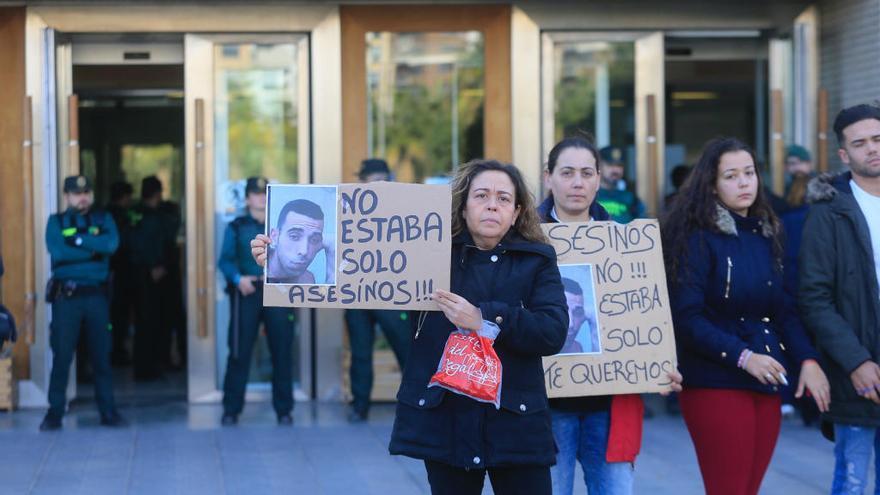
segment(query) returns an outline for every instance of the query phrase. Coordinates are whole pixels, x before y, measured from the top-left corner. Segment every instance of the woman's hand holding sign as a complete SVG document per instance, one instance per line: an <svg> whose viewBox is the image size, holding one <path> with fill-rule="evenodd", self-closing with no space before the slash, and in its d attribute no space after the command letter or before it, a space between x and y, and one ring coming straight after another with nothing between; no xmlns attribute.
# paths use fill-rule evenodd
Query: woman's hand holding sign
<svg viewBox="0 0 880 495"><path fill-rule="evenodd" d="M458 295L448 291L438 289L434 291L433 298L436 302L448 320L458 328L466 330L478 331L482 326L482 317L480 309L470 303L464 298Z"/></svg>
<svg viewBox="0 0 880 495"><path fill-rule="evenodd" d="M325 253L325 276L326 282L331 284L335 283L336 279L335 266L336 268L336 240L332 238L324 238L322 248Z"/></svg>
<svg viewBox="0 0 880 495"><path fill-rule="evenodd" d="M250 243L252 256L260 267L266 267L268 250L268 246L271 242L270 238L266 235L262 234L258 234Z"/></svg>
<svg viewBox="0 0 880 495"><path fill-rule="evenodd" d="M682 391L682 386L683 376L675 369L666 374L670 381L670 389L665 391L661 391L660 395L664 396L668 396L669 394L674 392L677 393Z"/></svg>

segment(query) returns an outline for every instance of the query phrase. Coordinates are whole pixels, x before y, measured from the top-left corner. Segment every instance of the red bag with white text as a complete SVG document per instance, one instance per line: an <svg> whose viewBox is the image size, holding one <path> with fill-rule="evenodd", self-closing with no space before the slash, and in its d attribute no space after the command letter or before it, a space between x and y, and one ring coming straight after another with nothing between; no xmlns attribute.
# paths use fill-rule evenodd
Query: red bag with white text
<svg viewBox="0 0 880 495"><path fill-rule="evenodd" d="M492 403L498 410L500 403L502 368L501 363L493 347L493 339L476 333L458 330L450 334L436 372L427 387L438 386L481 402Z"/></svg>

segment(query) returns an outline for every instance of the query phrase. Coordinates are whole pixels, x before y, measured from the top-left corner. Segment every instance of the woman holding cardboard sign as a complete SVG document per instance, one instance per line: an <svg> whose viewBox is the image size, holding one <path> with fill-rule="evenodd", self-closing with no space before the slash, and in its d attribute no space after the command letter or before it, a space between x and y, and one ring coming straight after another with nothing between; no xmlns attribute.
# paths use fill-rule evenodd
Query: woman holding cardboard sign
<svg viewBox="0 0 880 495"><path fill-rule="evenodd" d="M516 167L492 161L475 161L460 167L452 183L452 255L451 292L436 291L434 295L443 313L430 312L416 335L401 386L390 451L424 460L433 494L480 494L487 472L496 494L551 494L549 467L556 459L543 376L542 357L559 352L566 338L567 315L563 290L553 248L544 239L531 197ZM428 387L449 338L457 328L483 333L496 333L494 348L502 366L500 408L436 387Z"/></svg>
<svg viewBox="0 0 880 495"><path fill-rule="evenodd" d="M796 387L797 398L808 390L822 412L829 408L829 384L817 361L818 357L804 331L792 299L783 289L781 225L765 198L753 153L745 144L734 138L721 138L708 142L700 159L675 200L662 226L663 240L680 368L684 377L684 391L679 395L682 412L695 446L706 492L710 494L756 495L773 453L780 428L782 387ZM797 383L787 377L800 374Z"/></svg>
<svg viewBox="0 0 880 495"><path fill-rule="evenodd" d="M588 492L592 495L628 495L632 493L633 479L633 466L641 444L643 408L641 397L633 394L625 394L554 399L550 399L553 433L559 450L556 464L551 470L554 495L570 495L573 490L576 463L580 462ZM585 138L576 136L563 139L551 149L544 174L545 188L551 192L548 197L538 208L538 214L545 223L570 222L609 221L609 215L595 199L600 185L599 154L592 142ZM564 279L570 322L569 334L577 332L577 325L570 323L577 321L576 307L577 298ZM681 376L676 371L669 376L674 390L680 390ZM562 352L574 352L566 346Z"/></svg>
<svg viewBox="0 0 880 495"><path fill-rule="evenodd" d="M485 159L461 165L452 183L452 252L451 291L436 290L433 295L442 311L421 312L398 394L397 411L389 451L423 460L433 494L480 494L487 473L496 494L551 495L550 467L555 461L556 454L544 381L542 357L558 353L565 342L568 323L565 297L553 247L548 244L541 229L533 201L517 168ZM484 400L436 385L440 360L453 361L475 350L460 346L450 350L453 339L465 345L472 336L480 337L479 350L487 340L501 367L499 381L492 372L496 369L474 361L445 369L479 388L493 382L500 387L500 397ZM265 257L266 237L259 237L252 244L252 252L259 261Z"/></svg>

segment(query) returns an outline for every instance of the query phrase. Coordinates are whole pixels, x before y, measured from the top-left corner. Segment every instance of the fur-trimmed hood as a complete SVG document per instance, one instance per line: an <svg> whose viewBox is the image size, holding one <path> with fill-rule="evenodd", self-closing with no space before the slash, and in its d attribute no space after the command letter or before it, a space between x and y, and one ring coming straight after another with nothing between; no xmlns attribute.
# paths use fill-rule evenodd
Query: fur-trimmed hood
<svg viewBox="0 0 880 495"><path fill-rule="evenodd" d="M808 182L805 200L810 204L830 201L840 192L852 194L849 182L852 177L850 172L845 172L837 174L823 173L817 176Z"/></svg>
<svg viewBox="0 0 880 495"><path fill-rule="evenodd" d="M729 210L720 204L716 203L716 216L715 223L718 230L723 234L738 236L737 220ZM769 239L773 237L774 233L772 222L767 218L755 219L751 218L741 218L739 223L750 222L756 223L756 226L760 226L762 236Z"/></svg>

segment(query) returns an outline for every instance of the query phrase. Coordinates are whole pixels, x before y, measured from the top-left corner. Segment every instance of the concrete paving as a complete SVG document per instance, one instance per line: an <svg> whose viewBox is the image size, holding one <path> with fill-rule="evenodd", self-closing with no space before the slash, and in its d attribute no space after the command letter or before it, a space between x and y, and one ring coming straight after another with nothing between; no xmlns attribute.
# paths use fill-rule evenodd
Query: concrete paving
<svg viewBox="0 0 880 495"><path fill-rule="evenodd" d="M188 405L181 400L128 402L121 412L133 423L129 428L116 430L101 427L92 403L75 403L60 432L38 433L43 411L26 410L0 414L0 494L152 494L346 494L406 495L430 493L421 462L389 455L386 451L395 409L389 404L374 407L368 424L350 425L345 420L345 408L340 404L297 403L292 427L277 426L270 404L249 404L236 427L223 427L219 425L220 406ZM660 415L646 421L643 448L636 465L635 494L702 494L702 486L692 445L680 416ZM833 463L832 444L822 438L818 431L801 426L799 421L787 420L761 492L765 494L823 495L829 492ZM581 478L577 480L575 493L586 494ZM492 493L487 479L484 493Z"/></svg>

